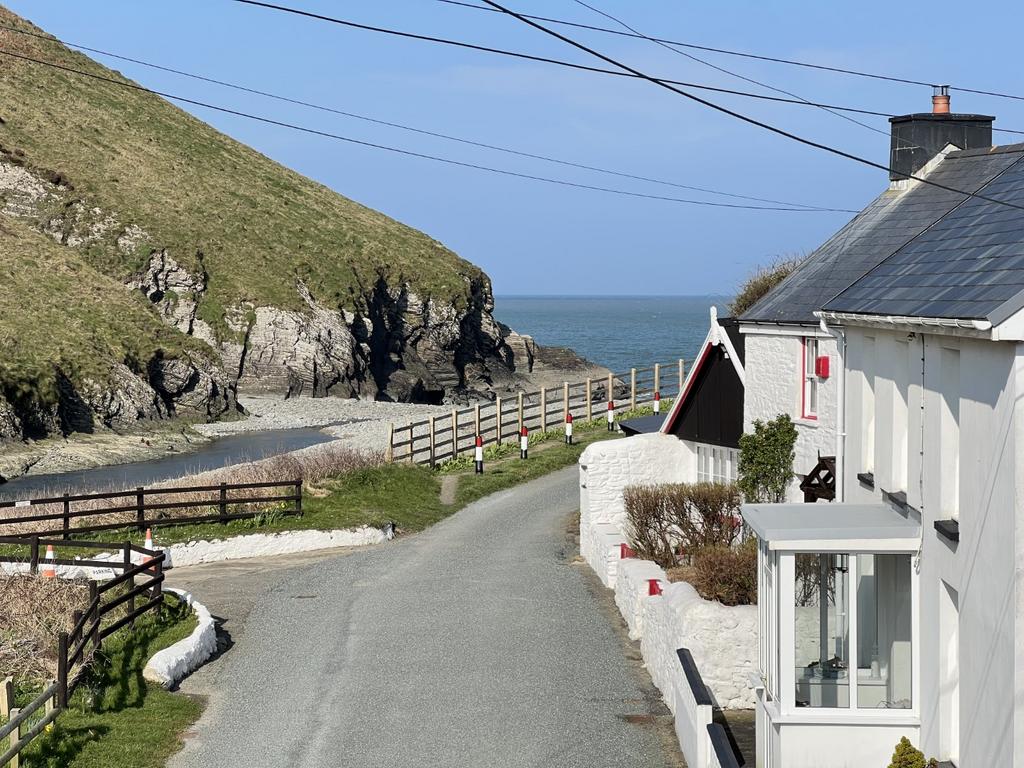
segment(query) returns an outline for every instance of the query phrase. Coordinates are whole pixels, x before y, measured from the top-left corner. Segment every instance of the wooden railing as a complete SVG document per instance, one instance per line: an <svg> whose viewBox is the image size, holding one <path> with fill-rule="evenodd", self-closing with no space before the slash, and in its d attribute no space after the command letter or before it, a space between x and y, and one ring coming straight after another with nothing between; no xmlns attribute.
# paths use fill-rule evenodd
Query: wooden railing
<svg viewBox="0 0 1024 768"><path fill-rule="evenodd" d="M278 511L283 515L302 515L302 480L285 481L149 488L141 487L127 491L80 494L14 501L0 501L0 513L8 509L28 510L19 514L0 517L0 534L11 536L59 536L66 540L70 535L134 527L141 531L151 527L214 522L225 523L231 520L252 518L261 512L254 507L277 503L291 505ZM291 492L266 495L260 493L275 489L287 489ZM97 502L111 501L111 506L97 506ZM183 514L189 510L206 514ZM167 499L176 496L185 498Z"/></svg>
<svg viewBox="0 0 1024 768"><path fill-rule="evenodd" d="M85 609L72 614L72 630L57 634L57 678L31 701L21 707L15 707L13 680L8 676L0 689L0 715L7 719L0 727L0 750L8 742L7 748L0 756L0 767L18 768L20 754L29 743L46 729L67 706L70 697L81 682L93 655L101 648L103 640L151 610L159 610L163 600L164 553L123 542L121 560L94 561L97 565L122 571L116 577L103 583L89 581L89 601ZM7 537L0 540L8 549L27 548L26 557L53 542L36 538ZM57 545L110 549L111 543L56 541ZM89 561L58 559L54 563L82 565ZM114 620L110 614L123 607L124 615ZM132 555L138 555L142 563L133 563ZM9 555L3 561L14 562Z"/></svg>
<svg viewBox="0 0 1024 768"><path fill-rule="evenodd" d="M682 389L684 381L684 361L679 359L668 365L659 364L622 373L610 373L605 379L569 383L507 398L498 397L493 403L482 404L402 425L391 424L387 453L388 460L433 465L474 450L477 435L485 446L516 440L525 426L530 433L564 425L567 415L579 420L608 419L609 403L613 417L653 402L667 391L673 396Z"/></svg>

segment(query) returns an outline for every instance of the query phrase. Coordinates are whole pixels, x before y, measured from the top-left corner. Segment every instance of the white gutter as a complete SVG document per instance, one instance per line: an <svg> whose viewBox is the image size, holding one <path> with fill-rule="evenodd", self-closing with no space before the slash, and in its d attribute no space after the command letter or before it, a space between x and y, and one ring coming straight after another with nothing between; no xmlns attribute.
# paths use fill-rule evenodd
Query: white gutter
<svg viewBox="0 0 1024 768"><path fill-rule="evenodd" d="M845 440L846 436L845 421L845 398L846 368L845 364L846 344L845 333L841 330L828 328L823 312L819 316L821 330L835 338L838 352L837 412L836 423L836 446L835 450L836 470L836 485L835 502L844 502L845 454Z"/></svg>
<svg viewBox="0 0 1024 768"><path fill-rule="evenodd" d="M993 328L992 323L987 320L925 317L865 314L844 312L820 311L814 313L823 323L826 319L833 322L850 322L858 324L866 324L897 325L923 327L964 329L982 332L988 332Z"/></svg>

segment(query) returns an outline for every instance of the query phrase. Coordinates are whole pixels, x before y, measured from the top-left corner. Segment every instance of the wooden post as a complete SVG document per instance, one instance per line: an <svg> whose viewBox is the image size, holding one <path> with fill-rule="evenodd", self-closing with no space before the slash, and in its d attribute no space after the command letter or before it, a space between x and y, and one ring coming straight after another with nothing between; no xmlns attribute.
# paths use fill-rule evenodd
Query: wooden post
<svg viewBox="0 0 1024 768"><path fill-rule="evenodd" d="M636 410L637 390L636 368L631 368L630 375L630 386L631 390L630 401L630 410Z"/></svg>
<svg viewBox="0 0 1024 768"><path fill-rule="evenodd" d="M593 417L592 410L592 379L587 377L585 385L586 416L587 422L591 421Z"/></svg>
<svg viewBox="0 0 1024 768"><path fill-rule="evenodd" d="M451 411L452 439L452 452L453 458L457 458L459 453L458 438L459 440L458 431L458 412L456 408Z"/></svg>
<svg viewBox="0 0 1024 768"><path fill-rule="evenodd" d="M564 381L563 386L563 422L565 422L568 416L571 411L570 404L569 383Z"/></svg>
<svg viewBox="0 0 1024 768"><path fill-rule="evenodd" d="M524 423L524 400L523 393L521 390L518 394L518 433L521 434Z"/></svg>
<svg viewBox="0 0 1024 768"><path fill-rule="evenodd" d="M540 431L542 433L546 432L547 422L546 423L547 413L547 409L546 388L542 387L540 391L540 412L541 416Z"/></svg>
<svg viewBox="0 0 1024 768"><path fill-rule="evenodd" d="M408 433L409 437L408 452L408 463L413 464L414 462L414 431L412 418L408 422Z"/></svg>
<svg viewBox="0 0 1024 768"><path fill-rule="evenodd" d="M606 391L606 400L610 401L614 401L613 378L613 374L609 373L607 378Z"/></svg>
<svg viewBox="0 0 1024 768"><path fill-rule="evenodd" d="M227 524L227 492L226 483L220 483L219 500L219 508L220 524Z"/></svg>
<svg viewBox="0 0 1024 768"><path fill-rule="evenodd" d="M474 410L475 424L475 436L482 436L481 429L481 412L479 403L477 403Z"/></svg>
<svg viewBox="0 0 1024 768"><path fill-rule="evenodd" d="M14 701L14 685L12 676L7 676L0 687L0 715L6 718L12 708Z"/></svg>
<svg viewBox="0 0 1024 768"><path fill-rule="evenodd" d="M653 389L655 393L660 392L660 363L655 363L654 367L653 378ZM653 392L652 395L653 398Z"/></svg>
<svg viewBox="0 0 1024 768"><path fill-rule="evenodd" d="M683 388L685 379L684 372L684 361L681 357L678 361L678 370L679 392L681 395Z"/></svg>
<svg viewBox="0 0 1024 768"><path fill-rule="evenodd" d="M30 548L30 573L35 575L38 571L39 555L39 536L35 536L31 539Z"/></svg>
<svg viewBox="0 0 1024 768"><path fill-rule="evenodd" d="M302 478L300 477L295 480L295 500L296 504L295 509L296 515L300 517L303 515L302 501L303 491L303 485Z"/></svg>
<svg viewBox="0 0 1024 768"><path fill-rule="evenodd" d="M94 649L98 650L101 644L100 631L100 622L99 603L98 599L99 595L97 582L90 580L88 584L89 596L89 600L92 614L87 622L93 624L92 639Z"/></svg>
<svg viewBox="0 0 1024 768"><path fill-rule="evenodd" d="M503 440L502 427L502 399L499 395L496 399L495 409L496 435L496 441L498 445L501 445Z"/></svg>
<svg viewBox="0 0 1024 768"><path fill-rule="evenodd" d="M58 687L56 695L58 707L61 709L67 709L67 689L68 635L64 631L58 634L58 662L57 679Z"/></svg>
<svg viewBox="0 0 1024 768"><path fill-rule="evenodd" d="M69 494L65 493L63 496L63 509L62 530L63 528L62 538L66 540L69 536L70 524L70 503Z"/></svg>
<svg viewBox="0 0 1024 768"><path fill-rule="evenodd" d="M431 415L429 419L429 466L434 468L435 464L436 439L435 430L435 416Z"/></svg>
<svg viewBox="0 0 1024 768"><path fill-rule="evenodd" d="M22 726L20 723L9 736L9 744L13 746L21 741L22 735ZM16 754L12 758L7 765L7 768L20 768L20 755ZM19 716L21 712L20 708L14 708L10 710L10 720L14 720Z"/></svg>
<svg viewBox="0 0 1024 768"><path fill-rule="evenodd" d="M145 529L145 511L144 488L139 486L136 490L136 524L139 531L144 533Z"/></svg>
<svg viewBox="0 0 1024 768"><path fill-rule="evenodd" d="M389 422L388 439L388 445L386 453L386 460L388 464L393 463L394 459L394 422Z"/></svg>

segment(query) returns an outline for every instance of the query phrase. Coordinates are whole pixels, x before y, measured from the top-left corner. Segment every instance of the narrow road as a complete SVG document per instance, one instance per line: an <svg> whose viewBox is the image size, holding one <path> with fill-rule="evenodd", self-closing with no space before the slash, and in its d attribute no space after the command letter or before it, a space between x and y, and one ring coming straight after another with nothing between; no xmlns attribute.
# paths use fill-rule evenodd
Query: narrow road
<svg viewBox="0 0 1024 768"><path fill-rule="evenodd" d="M577 470L570 468L482 500L421 534L378 547L301 561L291 567L226 564L171 572L171 583L192 588L200 601L209 590L212 610L227 614L235 645L183 689L208 693L211 703L170 768L256 766L403 768L622 768L682 766L667 712L623 631L609 595L585 565L575 562L574 515L578 505ZM231 598L248 589L246 601Z"/></svg>

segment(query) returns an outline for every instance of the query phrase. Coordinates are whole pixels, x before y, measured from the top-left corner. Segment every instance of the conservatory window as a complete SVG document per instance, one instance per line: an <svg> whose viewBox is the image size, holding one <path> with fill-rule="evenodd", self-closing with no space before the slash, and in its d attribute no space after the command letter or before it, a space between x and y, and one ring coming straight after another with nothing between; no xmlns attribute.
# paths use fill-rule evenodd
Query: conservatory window
<svg viewBox="0 0 1024 768"><path fill-rule="evenodd" d="M796 553L795 558L794 606L795 684L796 707L835 708L848 708L850 704L849 681L849 612L847 604L848 554L835 554Z"/></svg>
<svg viewBox="0 0 1024 768"><path fill-rule="evenodd" d="M912 590L910 554L857 554L856 558L857 604L858 709L910 709L912 705Z"/></svg>

